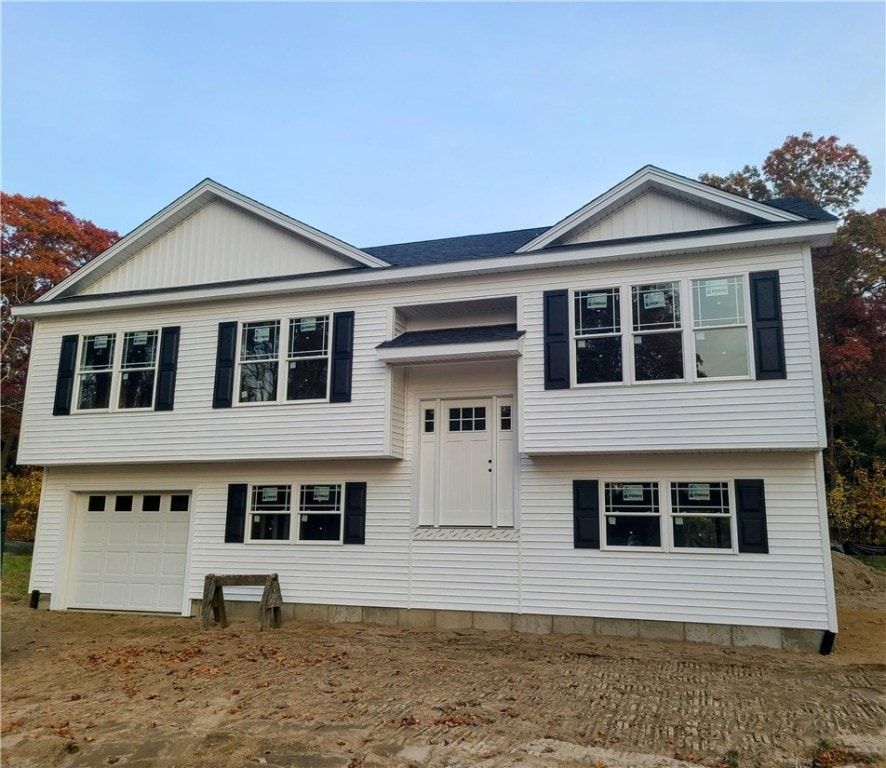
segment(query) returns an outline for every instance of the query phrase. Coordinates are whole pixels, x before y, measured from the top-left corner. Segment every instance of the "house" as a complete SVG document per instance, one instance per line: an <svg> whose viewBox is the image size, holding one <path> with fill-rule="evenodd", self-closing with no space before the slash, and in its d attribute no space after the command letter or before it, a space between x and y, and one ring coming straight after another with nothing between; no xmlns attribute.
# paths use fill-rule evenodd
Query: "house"
<svg viewBox="0 0 886 768"><path fill-rule="evenodd" d="M831 642L837 626L826 517L822 456L825 439L810 250L832 239L836 219L802 200L750 201L648 165L553 226L359 249L206 179L17 315L36 321L19 461L46 467L30 588L51 608L196 614L207 573L278 573L289 618L632 635L812 649ZM259 598L246 588L228 594L236 606Z"/></svg>

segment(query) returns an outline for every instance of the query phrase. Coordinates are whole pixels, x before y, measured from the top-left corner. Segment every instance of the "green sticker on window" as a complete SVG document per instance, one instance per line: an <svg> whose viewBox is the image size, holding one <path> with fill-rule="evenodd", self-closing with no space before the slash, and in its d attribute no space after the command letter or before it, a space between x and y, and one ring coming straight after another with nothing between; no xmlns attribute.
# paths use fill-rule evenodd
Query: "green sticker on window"
<svg viewBox="0 0 886 768"><path fill-rule="evenodd" d="M624 484L622 491L622 496L625 501L643 501L643 485L632 485Z"/></svg>
<svg viewBox="0 0 886 768"><path fill-rule="evenodd" d="M328 501L330 496L330 486L314 486L313 496L314 500L320 502L324 501Z"/></svg>
<svg viewBox="0 0 886 768"><path fill-rule="evenodd" d="M606 308L608 304L608 295L604 293L598 293L594 294L589 294L586 299L586 307L589 309L595 309Z"/></svg>

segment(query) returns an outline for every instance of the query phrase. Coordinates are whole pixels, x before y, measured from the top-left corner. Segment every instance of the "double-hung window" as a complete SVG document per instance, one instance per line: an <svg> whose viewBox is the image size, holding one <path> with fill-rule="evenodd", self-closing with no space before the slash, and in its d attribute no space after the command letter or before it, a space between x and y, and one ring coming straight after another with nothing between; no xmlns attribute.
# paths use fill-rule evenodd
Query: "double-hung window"
<svg viewBox="0 0 886 768"><path fill-rule="evenodd" d="M620 288L604 288L592 291L577 291L574 296L574 321L576 380L578 384L620 382L623 378Z"/></svg>
<svg viewBox="0 0 886 768"><path fill-rule="evenodd" d="M286 323L276 320L241 323L238 362L239 403L252 403L326 399L328 395L330 322L328 315L292 318ZM281 361L285 366L285 376L280 376Z"/></svg>
<svg viewBox="0 0 886 768"><path fill-rule="evenodd" d="M118 401L118 408L149 408L153 406L158 354L158 330L127 332L123 334L120 386Z"/></svg>
<svg viewBox="0 0 886 768"><path fill-rule="evenodd" d="M689 548L720 549L732 549L732 518L730 508L729 486L727 482L673 482L671 486L671 514L673 545L675 549Z"/></svg>
<svg viewBox="0 0 886 768"><path fill-rule="evenodd" d="M250 496L248 529L250 541L309 542L313 541L342 542L343 485L339 484L304 484L294 488L297 502L294 506L292 485L253 485Z"/></svg>
<svg viewBox="0 0 886 768"><path fill-rule="evenodd" d="M684 378L683 352L683 337L681 320L680 285L678 281L632 286L632 319L634 362L634 373L636 381L665 380L678 380Z"/></svg>
<svg viewBox="0 0 886 768"><path fill-rule="evenodd" d="M747 376L749 372L748 337L748 328L746 316L744 280L740 275L724 278L693 280L691 284L693 311L694 348L697 378L713 378Z"/></svg>
<svg viewBox="0 0 886 768"><path fill-rule="evenodd" d="M77 370L76 401L78 410L119 409L147 409L153 406L156 386L159 338L158 329L131 332L85 335L80 339L79 362Z"/></svg>
<svg viewBox="0 0 886 768"><path fill-rule="evenodd" d="M661 547L661 513L658 482L605 482L604 490L605 539L607 546Z"/></svg>

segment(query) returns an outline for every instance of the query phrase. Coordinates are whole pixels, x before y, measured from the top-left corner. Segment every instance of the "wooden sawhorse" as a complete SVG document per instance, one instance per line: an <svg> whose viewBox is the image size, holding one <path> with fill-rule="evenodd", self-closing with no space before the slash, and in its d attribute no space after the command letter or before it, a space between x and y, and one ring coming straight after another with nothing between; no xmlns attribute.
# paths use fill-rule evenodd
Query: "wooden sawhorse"
<svg viewBox="0 0 886 768"><path fill-rule="evenodd" d="M201 629L205 630L209 627L212 617L224 628L228 626L224 603L223 586L265 586L260 604L260 629L279 628L282 624L281 608L282 604L282 595L279 584L278 573L268 575L225 575L209 574L205 576L201 616Z"/></svg>

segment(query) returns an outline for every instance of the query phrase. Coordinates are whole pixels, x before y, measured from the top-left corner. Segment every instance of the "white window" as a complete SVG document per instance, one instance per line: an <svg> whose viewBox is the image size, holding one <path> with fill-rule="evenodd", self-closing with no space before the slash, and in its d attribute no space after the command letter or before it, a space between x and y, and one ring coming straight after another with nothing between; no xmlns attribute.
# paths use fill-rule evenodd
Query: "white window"
<svg viewBox="0 0 886 768"><path fill-rule="evenodd" d="M680 285L677 281L632 286L632 317L634 373L636 381L665 380L679 380L684 378L683 351L683 337L681 320Z"/></svg>
<svg viewBox="0 0 886 768"><path fill-rule="evenodd" d="M252 489L250 500L249 527L249 539L256 541L268 540L277 541L286 541L290 540L291 520L291 485L254 485Z"/></svg>
<svg viewBox="0 0 886 768"><path fill-rule="evenodd" d="M252 485L250 496L248 528L250 541L308 542L312 541L341 542L342 532L343 484L304 484L296 487L297 499L297 508L293 509L293 485Z"/></svg>
<svg viewBox="0 0 886 768"><path fill-rule="evenodd" d="M673 548L678 549L732 549L732 517L730 503L729 484L725 482L671 482L671 515Z"/></svg>
<svg viewBox="0 0 886 768"><path fill-rule="evenodd" d="M659 486L657 482L605 482L604 487L604 520L605 542L607 546L652 547L660 548L662 544L661 529L661 515L659 495Z"/></svg>
<svg viewBox="0 0 886 768"><path fill-rule="evenodd" d="M342 519L342 485L302 485L300 490L299 511L298 541L341 541Z"/></svg>
<svg viewBox="0 0 886 768"><path fill-rule="evenodd" d="M240 331L237 378L239 403L255 403L305 400L323 400L328 398L330 317L324 315L293 318L286 323L276 320L242 323ZM281 361L285 368L285 377L280 376Z"/></svg>
<svg viewBox="0 0 886 768"><path fill-rule="evenodd" d="M748 328L746 317L744 279L740 276L722 278L695 280L691 282L692 290L694 343L697 378L710 378L744 376L749 375Z"/></svg>
<svg viewBox="0 0 886 768"><path fill-rule="evenodd" d="M601 484L601 514L602 544L604 549L628 547L647 548L662 551L735 552L735 512L732 504L731 481L719 479L715 480L675 481L652 480L606 481Z"/></svg>
<svg viewBox="0 0 886 768"><path fill-rule="evenodd" d="M80 339L79 360L77 370L77 410L122 409L147 409L153 406L157 375L159 330L153 329L127 332L84 335Z"/></svg>
<svg viewBox="0 0 886 768"><path fill-rule="evenodd" d="M577 291L574 296L574 327L576 374L576 382L580 384L621 382L623 378L620 288L603 288L591 291Z"/></svg>
<svg viewBox="0 0 886 768"><path fill-rule="evenodd" d="M583 288L572 293L573 374L574 385L597 385L734 378L748 378L753 365L746 275L661 281L619 287ZM695 366L687 366L685 357L694 356ZM692 297L685 308L681 300L686 294Z"/></svg>

